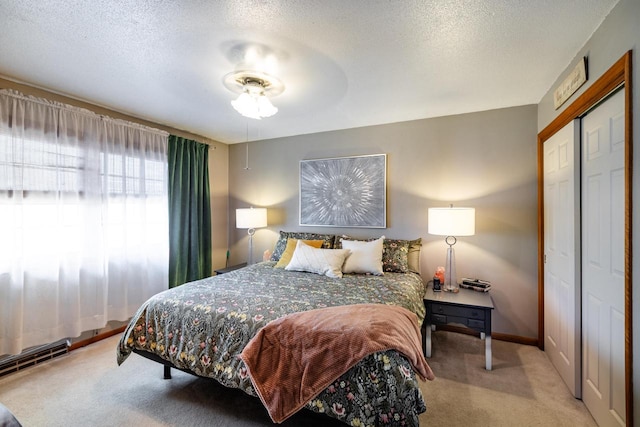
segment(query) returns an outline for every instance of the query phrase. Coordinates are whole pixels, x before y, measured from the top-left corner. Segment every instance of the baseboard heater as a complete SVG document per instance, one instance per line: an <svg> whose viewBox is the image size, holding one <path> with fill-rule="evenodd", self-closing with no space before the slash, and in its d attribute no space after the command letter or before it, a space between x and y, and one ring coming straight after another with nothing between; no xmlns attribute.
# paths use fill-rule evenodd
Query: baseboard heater
<svg viewBox="0 0 640 427"><path fill-rule="evenodd" d="M62 340L57 342L40 346L30 348L17 355L0 358L0 377L26 368L69 353L67 340Z"/></svg>

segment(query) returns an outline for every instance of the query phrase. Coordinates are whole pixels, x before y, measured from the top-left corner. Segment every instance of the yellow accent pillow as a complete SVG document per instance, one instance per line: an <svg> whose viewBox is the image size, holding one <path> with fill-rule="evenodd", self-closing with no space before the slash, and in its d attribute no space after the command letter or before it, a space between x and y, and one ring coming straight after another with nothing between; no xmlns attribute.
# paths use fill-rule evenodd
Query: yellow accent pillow
<svg viewBox="0 0 640 427"><path fill-rule="evenodd" d="M291 259L296 248L297 242L300 239L288 238L286 247L281 256L278 262L275 266L275 268L285 268L289 263ZM321 248L325 240L301 240L306 244L315 248Z"/></svg>

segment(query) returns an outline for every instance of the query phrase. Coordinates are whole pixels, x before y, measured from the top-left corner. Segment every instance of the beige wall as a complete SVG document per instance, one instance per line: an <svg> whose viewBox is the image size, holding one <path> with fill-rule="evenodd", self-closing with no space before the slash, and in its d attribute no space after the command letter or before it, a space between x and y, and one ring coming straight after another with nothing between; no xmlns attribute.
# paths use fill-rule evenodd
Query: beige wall
<svg viewBox="0 0 640 427"><path fill-rule="evenodd" d="M214 148L209 150L209 174L211 205L212 227L212 267L214 270L225 266L228 243L228 237L229 223L227 214L229 207L229 170L228 166L229 146L225 144L215 144Z"/></svg>
<svg viewBox="0 0 640 427"><path fill-rule="evenodd" d="M621 0L576 56L569 66L564 70L538 105L538 129L542 130L621 57L629 50L632 50L632 103L634 107L633 118L633 140L636 147L640 139L640 71L637 58L640 53L637 48L640 44L640 0ZM638 178L640 171L640 155L636 149L633 160L632 193L633 202L632 211L632 244L632 299L633 314L632 323L633 359L634 418L637 424L640 419L640 314L640 263L636 260L640 250L640 182ZM588 82L557 111L553 108L553 91L580 59L584 56L588 56Z"/></svg>
<svg viewBox="0 0 640 427"><path fill-rule="evenodd" d="M229 146L230 234L232 264L246 260L248 243L246 230L235 230L234 208L256 206L269 208L269 228L257 230L254 242L254 257L260 257L264 249L273 249L279 230L307 230L345 233L358 237L385 235L390 238L413 239L421 236L424 242L421 260L423 277L429 280L437 266L444 264L446 248L443 237L427 235L427 211L429 207L455 205L476 207L476 235L459 239L455 249L459 277L474 276L493 281L492 294L496 308L493 318L495 332L529 338L537 338L537 292L536 105L483 112L261 141L249 143L249 170L245 169L247 143ZM364 229L299 227L298 219L299 160L308 159L372 154L387 153L387 229Z"/></svg>

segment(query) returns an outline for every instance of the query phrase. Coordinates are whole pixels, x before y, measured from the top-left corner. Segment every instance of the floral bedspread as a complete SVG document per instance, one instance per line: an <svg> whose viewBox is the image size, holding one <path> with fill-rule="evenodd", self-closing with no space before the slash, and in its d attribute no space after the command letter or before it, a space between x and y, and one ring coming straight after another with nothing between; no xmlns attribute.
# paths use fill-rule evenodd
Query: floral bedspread
<svg viewBox="0 0 640 427"><path fill-rule="evenodd" d="M416 314L421 325L425 314L423 299L425 289L420 277L414 273L387 273L383 276L357 275L345 275L341 280L309 273L288 271L273 268L276 262L263 262L245 268L180 286L155 295L141 306L124 332L117 349L117 363L122 364L134 348L153 353L180 368L188 370L200 376L214 378L225 386L241 389L252 396L257 396L243 362L237 357L256 332L269 322L290 313L332 306L367 303L393 304L403 306ZM409 362L397 352L389 350L367 356L306 405L307 409L336 418L352 426L395 425L419 426L418 415L426 410L416 376Z"/></svg>

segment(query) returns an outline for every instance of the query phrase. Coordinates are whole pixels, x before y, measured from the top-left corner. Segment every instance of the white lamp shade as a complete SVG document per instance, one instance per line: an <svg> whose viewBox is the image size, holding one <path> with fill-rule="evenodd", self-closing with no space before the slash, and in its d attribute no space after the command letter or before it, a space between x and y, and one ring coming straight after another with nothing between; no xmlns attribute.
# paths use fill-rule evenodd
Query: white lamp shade
<svg viewBox="0 0 640 427"><path fill-rule="evenodd" d="M257 100L258 110L259 108L259 113L261 117L271 117L279 111L270 101L265 95L261 95Z"/></svg>
<svg viewBox="0 0 640 427"><path fill-rule="evenodd" d="M230 102L237 112L246 117L260 120L263 117L271 117L279 111L264 94L254 95L244 92L235 100Z"/></svg>
<svg viewBox="0 0 640 427"><path fill-rule="evenodd" d="M244 92L235 100L230 102L237 112L246 117L257 119L260 119L259 109L256 100L249 95L248 93Z"/></svg>
<svg viewBox="0 0 640 427"><path fill-rule="evenodd" d="M447 236L469 236L475 234L475 209L462 207L449 207L445 208L429 208L428 213L428 230L429 234Z"/></svg>
<svg viewBox="0 0 640 427"><path fill-rule="evenodd" d="M236 228L243 229L247 229L258 228L267 226L267 208L242 208L240 209L236 209Z"/></svg>

